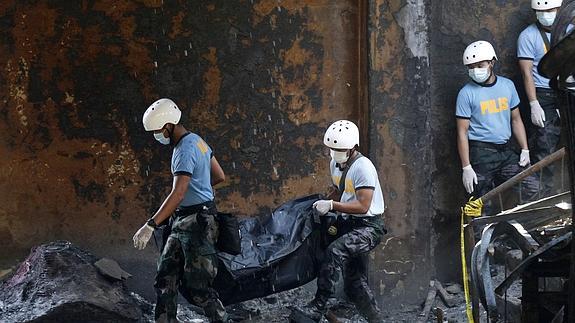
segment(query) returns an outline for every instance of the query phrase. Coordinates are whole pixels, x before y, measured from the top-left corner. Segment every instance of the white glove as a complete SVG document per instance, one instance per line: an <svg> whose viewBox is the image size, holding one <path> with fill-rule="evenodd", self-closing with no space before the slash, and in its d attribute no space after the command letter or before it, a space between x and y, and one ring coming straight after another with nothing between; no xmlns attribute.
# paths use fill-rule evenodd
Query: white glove
<svg viewBox="0 0 575 323"><path fill-rule="evenodd" d="M333 209L333 200L319 200L315 202L314 202L313 206L320 215L324 215L328 213L329 211Z"/></svg>
<svg viewBox="0 0 575 323"><path fill-rule="evenodd" d="M531 119L533 124L539 127L543 128L544 126L544 121L546 120L545 115L545 113L540 104L537 100L535 100L529 102L531 109Z"/></svg>
<svg viewBox="0 0 575 323"><path fill-rule="evenodd" d="M462 181L466 191L470 194L474 191L474 189L473 185L478 183L477 176L471 165L466 165L468 166L463 167Z"/></svg>
<svg viewBox="0 0 575 323"><path fill-rule="evenodd" d="M522 149L521 152L519 161L519 165L522 167L526 167L525 166L530 164L530 161L529 150L525 149Z"/></svg>
<svg viewBox="0 0 575 323"><path fill-rule="evenodd" d="M146 223L146 224L139 229L133 237L134 247L137 249L141 250L145 248L152 235L154 231L154 228Z"/></svg>

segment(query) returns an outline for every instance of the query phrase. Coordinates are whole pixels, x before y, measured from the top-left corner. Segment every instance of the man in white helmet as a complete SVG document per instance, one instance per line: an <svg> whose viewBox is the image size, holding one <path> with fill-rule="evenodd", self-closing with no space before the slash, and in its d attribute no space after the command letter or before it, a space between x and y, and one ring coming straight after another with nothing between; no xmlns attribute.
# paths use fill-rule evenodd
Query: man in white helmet
<svg viewBox="0 0 575 323"><path fill-rule="evenodd" d="M358 151L359 141L359 130L353 122L346 120L341 120L333 123L327 130L324 137L324 144L329 147L331 156L330 169L334 192L330 195L330 199L316 201L312 207L322 216L332 212L347 218L344 223L349 231L339 237L328 246L318 274L316 296L308 305L295 309L315 321L320 320L327 310L326 305L328 299L333 296L340 272L343 271L345 292L356 305L360 313L370 322L382 322L381 314L374 296L368 285L367 266L368 252L377 246L385 232L383 225L384 200L377 172L372 162Z"/></svg>
<svg viewBox="0 0 575 323"><path fill-rule="evenodd" d="M512 81L494 73L494 65L497 59L493 46L488 41L475 41L464 50L463 63L468 69L468 73L471 79L459 92L456 105L457 139L458 149L463 172L462 179L466 192L478 198L482 196L493 188L520 172L530 164L530 160L525 131L518 107L520 101L515 87ZM528 177L522 184L523 197L530 199L537 194L538 186L537 180L533 177ZM512 133L521 149L520 156L515 152L510 143Z"/></svg>
<svg viewBox="0 0 575 323"><path fill-rule="evenodd" d="M164 145L171 145L173 149L171 164L171 171L173 175L173 182L171 191L155 214L133 236L134 246L140 250L144 248L150 239L155 228L170 218L171 232L162 251L159 261L154 285L157 295L155 310L155 321L160 322L176 322L178 288L181 286L190 292L197 306L202 307L211 322L227 322L227 313L219 299L217 293L212 287L212 283L217 273L217 258L214 246L217 238L217 224L215 220L216 210L212 186L224 181L225 175L211 149L201 137L189 131L180 123L181 111L171 99L160 99L153 103L143 115L143 124L146 131L152 132L156 140Z"/></svg>
<svg viewBox="0 0 575 323"><path fill-rule="evenodd" d="M548 79L539 74L537 68L542 58L550 48L551 28L555 20L558 11L562 4L562 0L531 0L531 6L538 20L522 31L517 41L517 55L525 89L531 109L531 121L535 127L530 133L531 161L536 163L558 149L561 130L561 124L555 91L551 89ZM546 185L544 194L548 194L551 188L552 169L546 168L543 171L543 181Z"/></svg>

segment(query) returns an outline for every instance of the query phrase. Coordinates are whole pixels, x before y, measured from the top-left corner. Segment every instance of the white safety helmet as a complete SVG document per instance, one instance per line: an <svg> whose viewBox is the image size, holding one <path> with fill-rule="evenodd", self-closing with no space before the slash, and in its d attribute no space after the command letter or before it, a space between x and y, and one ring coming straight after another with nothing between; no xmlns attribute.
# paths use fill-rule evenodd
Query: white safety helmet
<svg viewBox="0 0 575 323"><path fill-rule="evenodd" d="M154 131L162 129L167 123L176 124L180 121L181 115L181 110L177 106L171 99L163 98L156 101L148 107L144 114L142 119L144 127L146 131Z"/></svg>
<svg viewBox="0 0 575 323"><path fill-rule="evenodd" d="M463 56L463 64L467 66L467 65L472 64L483 61L490 61L493 59L497 60L497 56L493 47L489 42L485 41L477 41L470 44L465 50Z"/></svg>
<svg viewBox="0 0 575 323"><path fill-rule="evenodd" d="M531 0L531 5L532 9L537 10L547 10L555 8L561 7L562 3L562 0Z"/></svg>
<svg viewBox="0 0 575 323"><path fill-rule="evenodd" d="M357 126L353 122L346 120L340 120L331 124L326 131L324 137L324 145L332 149L351 149L358 145L359 145L359 131Z"/></svg>

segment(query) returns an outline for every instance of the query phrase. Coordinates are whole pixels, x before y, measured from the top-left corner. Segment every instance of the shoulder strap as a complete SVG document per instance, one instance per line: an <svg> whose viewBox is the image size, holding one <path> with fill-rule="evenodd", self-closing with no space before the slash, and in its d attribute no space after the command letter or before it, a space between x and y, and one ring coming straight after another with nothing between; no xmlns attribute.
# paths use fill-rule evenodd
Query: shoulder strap
<svg viewBox="0 0 575 323"><path fill-rule="evenodd" d="M544 43L545 52L546 54L549 50L551 46L550 47L550 43L545 31L542 26L538 21L536 24L537 28L539 31Z"/></svg>
<svg viewBox="0 0 575 323"><path fill-rule="evenodd" d="M357 154L346 163L346 167L343 171L339 182L339 187L338 187L340 195L341 194L343 194L345 187L345 179L348 172L354 162L358 159L364 156L358 151Z"/></svg>

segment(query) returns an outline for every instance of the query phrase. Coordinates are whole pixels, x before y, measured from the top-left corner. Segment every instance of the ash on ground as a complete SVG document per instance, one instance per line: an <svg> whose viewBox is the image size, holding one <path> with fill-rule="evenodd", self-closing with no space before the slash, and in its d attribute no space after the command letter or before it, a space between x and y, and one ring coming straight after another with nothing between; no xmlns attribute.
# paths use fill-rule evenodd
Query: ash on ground
<svg viewBox="0 0 575 323"><path fill-rule="evenodd" d="M279 293L262 298L251 300L228 306L227 309L234 321L244 323L283 323L288 322L292 306L303 306L313 299L315 281L307 285L291 290ZM462 289L458 284L447 285L448 290L453 292L457 305L450 308L446 307L437 295L435 304L426 322L437 322L435 308L442 308L444 315L444 322L466 322L465 309L465 302ZM331 322L348 323L368 323L365 319L360 315L353 304L344 300L332 299L330 303L330 310L337 320ZM403 323L414 322L421 318L420 314L424 304L404 307L388 311L382 303L383 317L384 322L394 322ZM181 322L200 323L208 323L209 321L206 317L200 314L202 310L183 302L178 308L178 318ZM137 295L133 296L137 298L148 321L153 323L153 305ZM330 323L325 317L320 323Z"/></svg>

